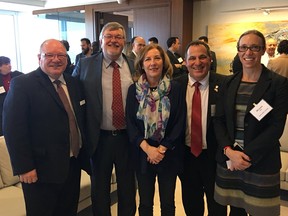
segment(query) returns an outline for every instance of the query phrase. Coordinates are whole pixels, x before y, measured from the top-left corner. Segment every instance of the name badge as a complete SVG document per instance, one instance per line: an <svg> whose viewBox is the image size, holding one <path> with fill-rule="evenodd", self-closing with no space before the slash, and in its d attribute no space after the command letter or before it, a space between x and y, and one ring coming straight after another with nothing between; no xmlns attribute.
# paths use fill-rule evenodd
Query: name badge
<svg viewBox="0 0 288 216"><path fill-rule="evenodd" d="M0 88L0 94L5 93L6 92L4 87L2 85Z"/></svg>
<svg viewBox="0 0 288 216"><path fill-rule="evenodd" d="M254 105L254 108L249 112L259 121L269 113L273 108L263 99L259 102L259 103Z"/></svg>
<svg viewBox="0 0 288 216"><path fill-rule="evenodd" d="M84 105L86 102L85 100L81 100L80 102L80 106Z"/></svg>
<svg viewBox="0 0 288 216"><path fill-rule="evenodd" d="M179 63L182 63L183 61L182 57L179 57L178 59Z"/></svg>
<svg viewBox="0 0 288 216"><path fill-rule="evenodd" d="M215 104L211 104L211 116L214 117L216 112L216 105Z"/></svg>

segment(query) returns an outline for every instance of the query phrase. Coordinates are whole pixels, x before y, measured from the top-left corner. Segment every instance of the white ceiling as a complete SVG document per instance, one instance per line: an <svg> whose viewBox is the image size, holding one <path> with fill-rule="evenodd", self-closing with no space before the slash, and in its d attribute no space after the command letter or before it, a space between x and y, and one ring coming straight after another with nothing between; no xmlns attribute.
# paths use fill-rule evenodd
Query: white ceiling
<svg viewBox="0 0 288 216"><path fill-rule="evenodd" d="M1 6L2 2L9 3L24 5L36 7L47 8L63 7L74 6L89 4L106 3L111 2L115 2L118 0L1 0L0 3Z"/></svg>

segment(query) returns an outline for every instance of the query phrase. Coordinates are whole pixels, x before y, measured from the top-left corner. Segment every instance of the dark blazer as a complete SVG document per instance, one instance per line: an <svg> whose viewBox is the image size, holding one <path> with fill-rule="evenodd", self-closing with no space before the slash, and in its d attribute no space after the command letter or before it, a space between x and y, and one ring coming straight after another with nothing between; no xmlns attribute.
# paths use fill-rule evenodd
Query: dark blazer
<svg viewBox="0 0 288 216"><path fill-rule="evenodd" d="M148 143L153 146L158 147L160 144L164 146L168 149L165 154L163 161L157 165L159 171L172 172L177 173L181 171L182 167L183 151L183 147L181 144L185 138L186 108L184 94L178 83L174 81L171 81L171 90L168 96L171 106L170 115L165 132L165 137L159 143L150 139L147 140ZM138 110L139 104L138 100L136 98L136 85L134 84L129 87L127 98L126 111L126 117L128 133L130 141L133 145L134 151L134 158L136 169L140 171L145 172L147 168L147 156L145 152L139 147L144 138L144 124L142 120L137 119L136 114Z"/></svg>
<svg viewBox="0 0 288 216"><path fill-rule="evenodd" d="M3 122L4 134L11 159L14 175L18 175L36 169L39 181L47 183L63 183L66 179L69 171L70 161L70 147L69 124L68 116L54 86L47 75L39 68L36 71L17 77L12 80L8 94L4 103ZM84 115L85 109L84 98L81 94L81 87L78 80L69 75L64 74L64 78L66 82L73 108L82 137L84 139ZM80 158L85 145L85 140L83 140L83 146L78 157Z"/></svg>
<svg viewBox="0 0 288 216"><path fill-rule="evenodd" d="M251 159L252 166L246 170L253 172L265 174L274 174L279 172L281 165L279 144L279 139L282 135L286 119L288 108L288 84L287 79L269 70L262 64L262 72L248 103L244 120L244 153L248 155ZM226 167L225 161L228 159L223 153L223 148L226 146L231 146L234 144L235 134L235 101L237 93L242 77L242 72L238 72L229 78L223 90L223 95L217 106L215 121L215 130L219 144L219 148L217 154L217 159L218 163ZM250 112L253 108L255 104L259 103L263 99L273 108L262 120L258 121Z"/></svg>
<svg viewBox="0 0 288 216"><path fill-rule="evenodd" d="M213 119L215 115L216 107L216 103L219 97L219 91L224 82L224 81L226 77L223 75L215 73L210 73L209 80L209 90L207 116L207 135L206 133L207 149L208 155L211 159L215 159L216 150L218 145L216 141L214 129ZM186 91L189 79L188 80L188 75L184 75L177 78L174 80L178 81L181 85L181 86L185 91L185 99L186 97Z"/></svg>
<svg viewBox="0 0 288 216"><path fill-rule="evenodd" d="M182 58L180 54L176 53L173 54L170 50L166 50L168 51L166 52L168 56L173 67L173 78L175 78L182 75L187 73L187 69L185 65L182 66L182 68L178 68L174 65L177 64L181 64L184 60L184 58L182 62L179 62L178 58L179 60L180 56Z"/></svg>
<svg viewBox="0 0 288 216"><path fill-rule="evenodd" d="M211 53L211 57L212 61L211 64L210 71L216 73L217 71L217 62L216 53L214 51L210 51Z"/></svg>
<svg viewBox="0 0 288 216"><path fill-rule="evenodd" d="M128 55L130 56L126 56L129 58L134 61L135 61L136 57L137 56L133 53L135 52L130 51L132 52Z"/></svg>
<svg viewBox="0 0 288 216"><path fill-rule="evenodd" d="M0 93L0 136L4 135L3 134L2 125L2 121L3 117L2 119L3 106L5 98L6 98L7 92L2 92L4 93ZM11 72L11 79L12 79L17 76L21 75L24 73L17 71L13 71L15 72ZM0 75L0 87L4 87L3 84L3 78L1 73Z"/></svg>
<svg viewBox="0 0 288 216"><path fill-rule="evenodd" d="M96 55L85 58L80 59L72 75L79 78L83 84L85 95L87 103L86 108L87 142L90 156L92 156L96 149L98 145L99 136L100 132L100 127L102 120L103 106L102 83L102 70L103 54L104 53L100 52ZM130 69L131 75L134 73L134 69L133 62L127 58L124 54L122 54L124 58L128 63Z"/></svg>

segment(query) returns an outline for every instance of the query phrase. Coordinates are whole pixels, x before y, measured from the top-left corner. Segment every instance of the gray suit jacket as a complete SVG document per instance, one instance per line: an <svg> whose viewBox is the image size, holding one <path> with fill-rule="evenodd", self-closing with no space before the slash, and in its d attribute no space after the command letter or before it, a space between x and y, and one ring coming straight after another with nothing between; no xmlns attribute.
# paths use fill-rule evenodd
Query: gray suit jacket
<svg viewBox="0 0 288 216"><path fill-rule="evenodd" d="M80 59L73 73L73 76L78 77L83 84L84 91L86 99L86 125L88 149L91 157L95 151L97 147L99 138L100 130L100 126L102 121L103 105L102 79L102 64L104 56L102 52L97 53L99 54L89 57ZM128 63L130 70L132 76L134 70L133 62L129 59L123 54L122 54L124 58Z"/></svg>

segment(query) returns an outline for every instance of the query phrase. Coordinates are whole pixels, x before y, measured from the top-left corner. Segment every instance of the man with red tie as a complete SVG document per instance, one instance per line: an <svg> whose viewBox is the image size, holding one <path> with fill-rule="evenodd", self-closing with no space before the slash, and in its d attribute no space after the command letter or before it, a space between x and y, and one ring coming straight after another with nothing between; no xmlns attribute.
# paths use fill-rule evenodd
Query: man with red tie
<svg viewBox="0 0 288 216"><path fill-rule="evenodd" d="M110 210L110 195L111 177L113 166L115 167L117 182L118 208L118 216L134 216L136 211L135 193L136 193L135 179L129 141L128 135L126 129L126 125L124 113L128 88L133 82L132 77L132 72L134 71L133 62L129 60L122 52L125 44L126 36L125 30L123 26L116 22L110 22L103 27L100 36L101 51L96 55L89 57L80 59L72 75L79 78L83 84L86 97L87 107L87 114L86 123L89 152L91 157L92 171L91 181L92 193L92 208L94 216L111 215Z"/></svg>
<svg viewBox="0 0 288 216"><path fill-rule="evenodd" d="M215 202L214 198L214 189L216 169L216 165L215 154L217 147L213 126L213 117L215 113L215 106L218 95L219 89L224 80L224 76L210 72L211 60L211 54L209 46L205 43L201 41L193 41L187 46L185 54L186 64L189 73L176 78L185 89L186 94L187 116L185 145L184 168L183 172L179 175L182 186L182 199L185 212L187 216L204 216L204 192L206 197L209 215L220 216L226 216L226 207L222 206Z"/></svg>

